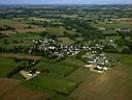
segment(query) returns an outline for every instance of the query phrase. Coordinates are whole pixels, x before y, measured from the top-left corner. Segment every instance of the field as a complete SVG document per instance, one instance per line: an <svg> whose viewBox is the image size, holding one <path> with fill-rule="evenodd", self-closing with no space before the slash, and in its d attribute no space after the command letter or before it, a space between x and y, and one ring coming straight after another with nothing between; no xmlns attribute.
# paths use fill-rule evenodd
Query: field
<svg viewBox="0 0 132 100"><path fill-rule="evenodd" d="M17 80L14 79L0 78L0 92L1 100L19 100L17 99L22 100L30 100L28 99L35 100L39 100L41 97L41 100L47 100L48 96L47 94L43 92L43 93L36 91L32 91L25 88L20 85L21 82Z"/></svg>
<svg viewBox="0 0 132 100"><path fill-rule="evenodd" d="M131 18L127 20L113 20L109 22L108 20L108 22L104 22L92 23L92 26L94 26L98 28L98 29L105 28L103 31L105 34L116 34L116 32L117 34L116 29L125 29L123 30L127 29L125 30L130 29L132 28L132 23ZM115 37L116 37L116 36L115 35Z"/></svg>
<svg viewBox="0 0 132 100"><path fill-rule="evenodd" d="M4 25L8 25L14 27L15 29L16 30L11 30L10 32L7 30L1 32L9 35L16 33L20 33L33 32L41 32L45 31L45 29L37 26L33 26L33 24L31 28L28 28L31 26L27 24L24 20L25 19L21 19L21 21L18 19L11 19L13 20L7 19L0 19L0 26Z"/></svg>
<svg viewBox="0 0 132 100"><path fill-rule="evenodd" d="M20 81L14 79L0 78L0 96L1 96L10 90L11 90L19 84L20 84Z"/></svg>
<svg viewBox="0 0 132 100"><path fill-rule="evenodd" d="M70 72L72 72L75 68L76 70L75 66L69 65L65 63L58 63L60 62L56 63L58 62L49 61L45 59L43 60L41 60L35 67L39 70L41 70L48 69L51 75L56 75L60 77L64 77L66 75Z"/></svg>
<svg viewBox="0 0 132 100"><path fill-rule="evenodd" d="M98 23L97 26L101 28L102 27L106 28L107 29L114 29L119 28L123 29L132 28L132 26L131 28L132 23L128 23L125 21L120 21L122 22L119 21L115 22L114 20L112 23L102 22L103 23Z"/></svg>
<svg viewBox="0 0 132 100"><path fill-rule="evenodd" d="M64 30L66 30L62 27L47 27L46 30L50 35L61 36L65 35L64 34Z"/></svg>
<svg viewBox="0 0 132 100"><path fill-rule="evenodd" d="M131 72L132 68L131 69L132 63L131 64L132 57L131 55L115 54L109 54L113 57L117 57L115 58L120 59L120 64L112 68L107 72L103 74L98 74L89 72L87 69L80 69L74 72L70 75L67 77L75 81L81 81L81 82L80 86L71 93L70 97L75 98L77 100L112 100L130 100L132 97L131 92L132 94L132 89L131 91L132 85L132 76Z"/></svg>
<svg viewBox="0 0 132 100"><path fill-rule="evenodd" d="M14 34L10 36L3 39L0 39L0 47L3 48L8 49L16 47L23 47L21 48L25 47L25 48L32 45L32 41L33 39L36 40L41 39L40 35L39 37L39 33L31 33L33 34L25 33L21 34L17 33L19 34Z"/></svg>
<svg viewBox="0 0 132 100"><path fill-rule="evenodd" d="M17 63L12 59L8 58L0 57L0 77L6 77L13 69L17 67Z"/></svg>
<svg viewBox="0 0 132 100"><path fill-rule="evenodd" d="M59 40L57 41L60 41L60 43L67 44L74 44L74 41L67 37L61 37L57 39Z"/></svg>
<svg viewBox="0 0 132 100"><path fill-rule="evenodd" d="M0 100L132 100L132 12L132 6L130 5L91 6L83 5L62 6L58 5L53 6L49 5L41 5L37 6L33 5L13 6L8 6L0 5ZM92 72L84 66L88 64L88 63L97 65L97 71L102 71L103 69L108 67L108 70L101 74L100 73ZM20 71L26 71L28 76L32 77L31 79L27 80L21 75ZM90 57L90 55L95 55L94 57Z"/></svg>
<svg viewBox="0 0 132 100"><path fill-rule="evenodd" d="M44 75L38 75L40 76L36 77L33 79L23 84L25 84L25 85L34 89L39 89L37 90L43 91L47 89L53 91L63 94L69 94L77 85L77 83L70 81L66 80L53 77L47 77Z"/></svg>

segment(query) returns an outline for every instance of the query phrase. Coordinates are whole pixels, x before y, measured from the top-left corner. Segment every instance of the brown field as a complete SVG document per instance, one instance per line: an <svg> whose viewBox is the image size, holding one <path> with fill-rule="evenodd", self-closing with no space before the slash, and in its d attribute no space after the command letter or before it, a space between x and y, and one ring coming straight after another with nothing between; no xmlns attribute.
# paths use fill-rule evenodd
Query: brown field
<svg viewBox="0 0 132 100"><path fill-rule="evenodd" d="M8 93L7 93L3 96L2 96L1 100L47 100L48 99L48 95L44 93L39 92L26 89L20 87L18 88L12 90L14 91L8 91Z"/></svg>
<svg viewBox="0 0 132 100"><path fill-rule="evenodd" d="M8 91L12 89L17 86L20 82L20 81L13 79L0 78L0 96L4 94Z"/></svg>
<svg viewBox="0 0 132 100"><path fill-rule="evenodd" d="M83 76L85 77L79 87L73 91L73 93L69 96L76 99L74 100L132 100L132 94L131 96L132 90L131 91L132 85L132 80L128 78L128 76L127 72L124 71L119 69L119 67L115 67L111 69L107 72L102 74L90 74L86 77L87 76Z"/></svg>
<svg viewBox="0 0 132 100"><path fill-rule="evenodd" d="M0 78L0 100L47 100L48 96L46 93L43 93L39 92L26 89L20 86L19 87L20 81L12 79L6 79L2 78L1 80Z"/></svg>
<svg viewBox="0 0 132 100"><path fill-rule="evenodd" d="M17 54L9 53L1 53L0 56L1 57L14 58L18 59L22 59L25 60L23 59L28 60L32 60L37 61L41 59L43 57L38 56L34 56L26 55Z"/></svg>

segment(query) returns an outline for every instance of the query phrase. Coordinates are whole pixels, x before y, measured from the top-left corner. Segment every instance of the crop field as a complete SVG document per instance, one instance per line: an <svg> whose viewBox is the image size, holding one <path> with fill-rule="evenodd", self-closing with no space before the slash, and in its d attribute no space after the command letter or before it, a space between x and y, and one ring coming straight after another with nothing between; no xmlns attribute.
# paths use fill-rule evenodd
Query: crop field
<svg viewBox="0 0 132 100"><path fill-rule="evenodd" d="M38 70L42 70L42 71L46 69L48 69L50 73L48 74L58 75L56 76L63 77L69 73L76 69L76 67L75 66L64 63L60 63L49 61L45 59L43 60L42 60L35 66Z"/></svg>
<svg viewBox="0 0 132 100"><path fill-rule="evenodd" d="M20 85L21 83L21 81L13 79L1 78L0 79L0 92L1 100L18 100L19 97L19 100L30 100L28 99L34 100L38 100L40 98L43 100L47 100L48 96L47 94L43 92L43 93L37 91L29 90L25 88Z"/></svg>
<svg viewBox="0 0 132 100"><path fill-rule="evenodd" d="M77 85L77 83L72 81L61 79L53 77L47 77L41 74L42 75L40 75L29 81L23 84L25 84L25 85L34 89L39 89L37 90L44 91L46 89L58 92L59 93L65 94L69 94Z"/></svg>
<svg viewBox="0 0 132 100"><path fill-rule="evenodd" d="M81 67L82 67L86 64L84 62L74 57L68 57L61 62L63 63L67 63L65 64L70 65L78 68Z"/></svg>
<svg viewBox="0 0 132 100"><path fill-rule="evenodd" d="M20 81L19 80L11 79L4 78L0 78L0 96L4 94L15 87L20 84Z"/></svg>

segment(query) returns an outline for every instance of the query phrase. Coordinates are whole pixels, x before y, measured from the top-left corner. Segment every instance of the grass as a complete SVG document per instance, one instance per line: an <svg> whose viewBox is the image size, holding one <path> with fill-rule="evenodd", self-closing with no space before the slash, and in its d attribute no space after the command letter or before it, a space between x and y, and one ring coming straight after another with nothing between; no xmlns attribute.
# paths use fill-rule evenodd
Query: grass
<svg viewBox="0 0 132 100"><path fill-rule="evenodd" d="M76 87L77 83L72 81L67 80L53 77L48 77L42 74L40 74L40 75L31 80L25 82L24 85L25 85L33 89L37 89L38 90L43 91L47 89L53 91L64 94L68 94Z"/></svg>
<svg viewBox="0 0 132 100"><path fill-rule="evenodd" d="M63 36L64 34L64 28L62 27L49 27L45 30L51 35L59 36Z"/></svg>
<svg viewBox="0 0 132 100"><path fill-rule="evenodd" d="M66 59L61 62L64 63L77 67L82 67L86 64L85 63L78 59L74 57L67 57Z"/></svg>
<svg viewBox="0 0 132 100"><path fill-rule="evenodd" d="M88 70L89 69L83 68L83 65L82 68L79 68L75 71L66 77L66 78L77 82L81 82L87 78L86 76L88 76L92 74L93 73Z"/></svg>
<svg viewBox="0 0 132 100"><path fill-rule="evenodd" d="M13 59L6 58L2 57L0 57L0 77L6 77L8 73L10 73L13 69L17 67L17 65Z"/></svg>
<svg viewBox="0 0 132 100"><path fill-rule="evenodd" d="M64 44L69 44L67 45L71 44L74 44L74 41L67 37L62 37L57 39L59 40L59 41Z"/></svg>
<svg viewBox="0 0 132 100"><path fill-rule="evenodd" d="M67 64L65 63L63 63L55 62L44 59L45 60L41 60L36 66L37 69L39 70L48 69L49 70L51 75L56 75L60 77L62 76L63 77L64 76L75 69L75 67Z"/></svg>

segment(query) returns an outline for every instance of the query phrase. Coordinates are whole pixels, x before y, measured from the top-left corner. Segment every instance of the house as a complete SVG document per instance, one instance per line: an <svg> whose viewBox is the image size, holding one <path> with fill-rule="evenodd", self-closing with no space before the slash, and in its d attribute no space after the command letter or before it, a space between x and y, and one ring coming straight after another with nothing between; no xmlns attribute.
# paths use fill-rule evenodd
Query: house
<svg viewBox="0 0 132 100"><path fill-rule="evenodd" d="M26 80L32 79L34 77L40 74L40 71L34 70L36 69L33 69L29 70L21 70L20 73Z"/></svg>

